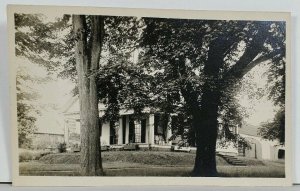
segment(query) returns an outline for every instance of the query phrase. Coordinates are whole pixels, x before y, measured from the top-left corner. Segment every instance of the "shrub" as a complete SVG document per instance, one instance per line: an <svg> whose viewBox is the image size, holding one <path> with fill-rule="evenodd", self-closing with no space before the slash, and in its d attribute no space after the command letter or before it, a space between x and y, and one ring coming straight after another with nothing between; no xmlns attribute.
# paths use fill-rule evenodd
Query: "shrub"
<svg viewBox="0 0 300 191"><path fill-rule="evenodd" d="M23 152L19 153L19 162L24 162L28 161L33 160L33 156L32 153L31 153L27 151L28 152Z"/></svg>
<svg viewBox="0 0 300 191"><path fill-rule="evenodd" d="M47 151L35 150L30 150L20 149L19 156L19 162L25 162L33 160L38 160L42 157L51 153L52 152Z"/></svg>
<svg viewBox="0 0 300 191"><path fill-rule="evenodd" d="M63 143L59 143L58 145L58 149L59 153L63 153L66 152L67 147L66 149L66 144L64 141Z"/></svg>

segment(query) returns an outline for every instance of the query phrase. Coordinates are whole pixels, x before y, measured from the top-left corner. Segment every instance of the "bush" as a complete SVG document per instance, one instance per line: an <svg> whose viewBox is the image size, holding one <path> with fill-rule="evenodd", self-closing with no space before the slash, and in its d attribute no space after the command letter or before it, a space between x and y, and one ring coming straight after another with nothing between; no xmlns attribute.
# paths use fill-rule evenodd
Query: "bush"
<svg viewBox="0 0 300 191"><path fill-rule="evenodd" d="M66 149L66 144L64 141L63 143L59 143L58 145L58 149L59 153L65 153L67 148Z"/></svg>
<svg viewBox="0 0 300 191"><path fill-rule="evenodd" d="M47 151L35 150L30 150L20 149L19 156L19 162L25 162L33 160L38 160L42 157L51 153L52 152Z"/></svg>
<svg viewBox="0 0 300 191"><path fill-rule="evenodd" d="M28 161L33 160L34 157L33 157L32 153L28 152L23 152L19 153L19 162L24 162Z"/></svg>

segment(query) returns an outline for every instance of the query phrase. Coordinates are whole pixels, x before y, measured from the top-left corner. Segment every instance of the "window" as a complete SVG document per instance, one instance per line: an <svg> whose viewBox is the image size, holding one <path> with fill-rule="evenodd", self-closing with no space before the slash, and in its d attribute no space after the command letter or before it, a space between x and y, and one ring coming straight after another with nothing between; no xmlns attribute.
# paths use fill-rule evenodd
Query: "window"
<svg viewBox="0 0 300 191"><path fill-rule="evenodd" d="M164 131L163 126L164 124L162 122L161 116L157 114L157 115L154 116L154 134L157 135L164 135Z"/></svg>
<svg viewBox="0 0 300 191"><path fill-rule="evenodd" d="M146 119L143 119L141 122L141 143L146 143Z"/></svg>
<svg viewBox="0 0 300 191"><path fill-rule="evenodd" d="M135 143L135 130L134 119L133 121L132 117L130 117L129 122L129 143Z"/></svg>
<svg viewBox="0 0 300 191"><path fill-rule="evenodd" d="M114 124L111 122L110 123L110 144L117 144L117 140L116 131Z"/></svg>
<svg viewBox="0 0 300 191"><path fill-rule="evenodd" d="M279 149L278 152L278 159L285 159L285 150L281 149Z"/></svg>
<svg viewBox="0 0 300 191"><path fill-rule="evenodd" d="M123 140L123 144L125 144L126 134L126 124L127 120L126 122L126 116L123 116L122 119L122 128Z"/></svg>

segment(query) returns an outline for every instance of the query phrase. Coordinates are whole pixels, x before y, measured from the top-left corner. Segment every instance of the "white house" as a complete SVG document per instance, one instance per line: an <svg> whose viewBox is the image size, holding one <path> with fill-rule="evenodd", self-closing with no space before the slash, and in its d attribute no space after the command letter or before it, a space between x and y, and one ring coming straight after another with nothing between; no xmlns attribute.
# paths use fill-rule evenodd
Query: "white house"
<svg viewBox="0 0 300 191"><path fill-rule="evenodd" d="M120 111L120 116L119 121L114 128L109 122L102 124L101 137L101 145L119 145L131 143L139 143L163 145L171 145L171 141L167 141L171 136L171 129L166 129L165 132L160 132L159 128L159 124L157 123L159 116L157 115L151 114L147 117L141 120L133 120L130 115L133 114L133 111L124 109ZM80 126L79 99L75 96L70 102L64 112L65 132L65 142L68 144L80 144ZM100 103L99 106L99 116L104 115L105 105Z"/></svg>
<svg viewBox="0 0 300 191"><path fill-rule="evenodd" d="M251 147L252 148L247 148L241 145L239 145L239 155L242 156L253 158L269 160L273 160L284 159L285 155L285 147L282 145L277 141L276 140L272 141L264 139L259 135L258 134L258 129L259 127L247 124L243 124L242 128L239 128L239 134L247 140Z"/></svg>
<svg viewBox="0 0 300 191"><path fill-rule="evenodd" d="M36 149L57 148L58 144L62 143L65 141L64 136L64 125L62 117L59 113L59 112L52 110L48 111L42 111L42 112L41 116L38 116L35 124L37 128L36 132L32 135L32 147Z"/></svg>
<svg viewBox="0 0 300 191"><path fill-rule="evenodd" d="M159 114L150 114L149 110L145 109L144 112L149 114L144 119L140 120L133 120L131 116L134 112L131 110L124 110L124 109L120 111L120 116L119 121L114 129L109 122L102 124L101 137L101 145L122 145L130 143L137 143L141 146L145 145L149 145L152 147L166 148L170 149L172 144L178 144L178 139L169 142L169 138L172 136L172 132L171 128L162 128L159 120L160 116ZM68 103L66 108L63 113L64 116L65 140L68 146L78 146L80 143L80 120L79 97L73 97ZM229 153L232 155L238 155L238 150L233 143L229 143L226 148L222 147L219 144L217 147L217 152L225 153ZM99 106L99 116L103 116L105 109L105 105L100 103ZM195 148L191 148L191 151L195 151Z"/></svg>
<svg viewBox="0 0 300 191"><path fill-rule="evenodd" d="M152 147L170 149L172 145L177 144L179 140L168 141L172 134L171 128L161 128L161 125L159 121L160 115L158 114L151 114L149 110L145 109L144 112L150 114L142 120L134 120L131 116L134 112L131 110L123 110L120 111L119 121L114 128L109 122L102 124L101 137L101 145L124 145L130 143L137 143L141 147L148 145ZM251 148L247 148L237 143L231 142L227 142L225 147L221 144L222 140L217 140L217 147L216 151L221 154L234 155L238 155L252 158L272 160L276 160L284 157L284 146L279 145L277 141L271 141L261 138L258 134L258 127L252 125L244 124L241 128L235 127L230 128L232 132L239 135L247 140L251 146ZM64 127L65 141L68 146L80 146L80 116L79 101L78 97L72 97L63 113L64 117ZM103 115L106 108L105 105L100 103L99 106L99 116ZM189 149L194 152L197 149L192 147Z"/></svg>

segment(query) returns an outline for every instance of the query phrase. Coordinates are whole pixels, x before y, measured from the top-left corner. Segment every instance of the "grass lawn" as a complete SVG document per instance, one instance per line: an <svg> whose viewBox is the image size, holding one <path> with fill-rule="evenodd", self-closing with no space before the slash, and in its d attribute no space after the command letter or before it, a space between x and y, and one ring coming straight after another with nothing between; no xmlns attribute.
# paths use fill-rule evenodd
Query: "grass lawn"
<svg viewBox="0 0 300 191"><path fill-rule="evenodd" d="M111 152L102 152L104 170L107 176L189 176L193 166L195 154L190 153L168 152L142 151L111 151ZM60 154L51 154L44 156L37 160L26 162L20 162L20 175L55 176L79 176L79 161L80 155L77 153L64 153ZM225 177L284 177L284 162L263 161L254 159L238 158L245 162L248 166L233 166L229 164L221 157L217 156L217 168L220 176Z"/></svg>

